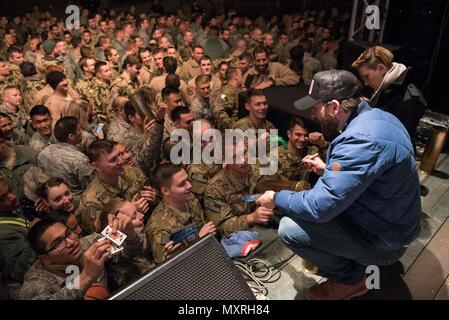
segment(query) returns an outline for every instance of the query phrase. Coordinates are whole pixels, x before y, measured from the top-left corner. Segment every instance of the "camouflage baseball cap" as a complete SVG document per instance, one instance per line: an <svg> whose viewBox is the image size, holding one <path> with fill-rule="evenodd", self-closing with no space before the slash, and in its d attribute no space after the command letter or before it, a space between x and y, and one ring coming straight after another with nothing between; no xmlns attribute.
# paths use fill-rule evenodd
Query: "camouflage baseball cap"
<svg viewBox="0 0 449 320"><path fill-rule="evenodd" d="M306 110L312 107L320 101L325 102L333 100L339 100L339 101L353 97L358 93L361 86L359 80L350 72L343 70L329 70L327 71L323 71L315 74L309 88L309 95L294 102L295 108L299 110Z"/></svg>

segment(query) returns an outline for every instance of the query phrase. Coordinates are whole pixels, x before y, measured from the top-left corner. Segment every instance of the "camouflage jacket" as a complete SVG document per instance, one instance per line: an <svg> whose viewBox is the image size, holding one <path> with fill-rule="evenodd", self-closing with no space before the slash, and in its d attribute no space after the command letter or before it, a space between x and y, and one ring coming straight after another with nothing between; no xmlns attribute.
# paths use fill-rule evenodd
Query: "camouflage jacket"
<svg viewBox="0 0 449 320"><path fill-rule="evenodd" d="M255 203L243 203L242 196L253 194L256 186L260 179L260 176L255 166L251 166L250 174L243 180L233 177L228 168L224 168L211 179L208 183L205 192L205 198L204 203L207 219L213 221L215 225L219 228L222 235L225 236L236 231L249 229L249 227L246 221L246 216L255 210Z"/></svg>
<svg viewBox="0 0 449 320"><path fill-rule="evenodd" d="M308 146L300 156L289 153L287 149L282 146L278 147L278 154L279 158L278 165L278 174L282 175L290 180L298 181L303 180L308 180L310 173L305 165L301 162L303 158L307 155L312 155L319 152L319 148L315 146Z"/></svg>
<svg viewBox="0 0 449 320"><path fill-rule="evenodd" d="M28 145L35 150L38 154L48 146L52 144L57 142L54 136L53 135L49 138L40 134L37 130L31 138Z"/></svg>
<svg viewBox="0 0 449 320"><path fill-rule="evenodd" d="M264 121L261 128L256 128L256 127L251 120L249 116L240 119L234 124L233 129L240 129L244 131L249 130L247 129L252 129L256 130L261 129L267 130L269 132L270 129L275 129L274 125L268 120L264 120Z"/></svg>
<svg viewBox="0 0 449 320"><path fill-rule="evenodd" d="M303 80L306 85L310 85L310 84L315 73L316 73L322 70L322 67L320 61L312 56L311 54L307 53L305 53L303 59Z"/></svg>
<svg viewBox="0 0 449 320"><path fill-rule="evenodd" d="M192 114L194 118L194 120L202 119L206 119L214 123L214 118L212 112L212 106L210 100L211 99L205 99L197 94L196 94L193 99L191 103L190 109Z"/></svg>
<svg viewBox="0 0 449 320"><path fill-rule="evenodd" d="M211 179L222 169L222 165L212 164L206 164L200 163L202 164L190 164L187 168L188 179L192 186L191 191L202 204L204 203L204 198L206 187L210 179Z"/></svg>
<svg viewBox="0 0 449 320"><path fill-rule="evenodd" d="M191 58L189 60L184 63L182 67L181 72L180 78L186 81L187 83L191 79L201 74L200 68L198 62Z"/></svg>
<svg viewBox="0 0 449 320"><path fill-rule="evenodd" d="M131 80L127 72L125 70L124 72L114 80L111 86L112 99L113 98L114 98L120 95L120 96L124 96L129 97L136 92L139 86L137 79L135 81Z"/></svg>
<svg viewBox="0 0 449 320"><path fill-rule="evenodd" d="M26 146L18 146L9 144L12 150L12 154L10 159L0 164L0 177L6 180L8 184L17 197L22 197L24 190L24 183L23 176L28 169L32 166L36 164L36 159L37 155L35 151L31 148Z"/></svg>
<svg viewBox="0 0 449 320"><path fill-rule="evenodd" d="M38 159L38 165L47 175L54 177L58 177L64 180L73 194L76 203L78 203L79 198L93 177L93 170L86 155L81 152L77 147L66 143L58 143L60 142L50 145L40 152Z"/></svg>
<svg viewBox="0 0 449 320"><path fill-rule="evenodd" d="M96 93L95 90L95 79L93 78L88 79L83 75L78 81L75 86L74 88L79 94L81 99L87 100L93 102Z"/></svg>
<svg viewBox="0 0 449 320"><path fill-rule="evenodd" d="M92 101L94 105L95 111L100 122L109 122L109 111L111 107L112 103L111 85L108 85L101 82L95 78L92 82L93 90L92 88L93 93L93 97Z"/></svg>
<svg viewBox="0 0 449 320"><path fill-rule="evenodd" d="M23 104L24 108L27 113L37 104L36 101L37 93L42 90L45 86L45 82L37 75L35 75L30 77L26 77L22 82L20 86L23 99Z"/></svg>
<svg viewBox="0 0 449 320"><path fill-rule="evenodd" d="M131 167L126 167L124 174L118 178L118 185L116 186L109 185L103 182L96 176L87 187L81 197L79 205L76 214L83 230L87 233L95 232L94 223L96 219L101 213L105 206L114 198L118 198L131 201L133 196L142 190L146 182L142 177L142 181L134 181L135 175L131 174L130 172L138 169Z"/></svg>
<svg viewBox="0 0 449 320"><path fill-rule="evenodd" d="M239 94L238 90L228 83L227 85L223 86L217 98L213 103L212 112L215 118L216 123L219 130L223 131L226 129L230 129L238 119L239 101Z"/></svg>
<svg viewBox="0 0 449 320"><path fill-rule="evenodd" d="M149 243L151 247L154 258L157 263L163 262L165 258L164 257L163 251L164 246L169 240L170 235L188 225L194 223L200 228L205 224L204 212L199 202L196 198L194 198L187 202L187 211L182 211L172 207L167 204L165 200L162 200L154 210L145 228L145 232Z"/></svg>
<svg viewBox="0 0 449 320"><path fill-rule="evenodd" d="M8 111L7 107L4 103L0 105L0 112L7 113L5 114L9 115L16 129L20 131L25 131L25 129L28 123L29 117L29 116L22 107L18 107L16 112L12 112Z"/></svg>
<svg viewBox="0 0 449 320"><path fill-rule="evenodd" d="M27 271L36 258L36 255L27 242L28 226L27 221L15 213L2 213L0 217L0 273L1 277L0 281L4 286L0 291L0 299L15 299L15 294L22 284L24 276ZM2 295L2 290L6 291Z"/></svg>
<svg viewBox="0 0 449 320"><path fill-rule="evenodd" d="M164 125L160 123L156 122L148 134L144 139L143 143L140 144L138 149L134 151L134 161L139 167L146 176L149 177L159 163L164 129Z"/></svg>
<svg viewBox="0 0 449 320"><path fill-rule="evenodd" d="M107 134L107 138L110 140L122 143L124 140L125 136L130 129L132 128L130 124L124 120L121 119L114 115L111 119L109 125L108 131Z"/></svg>

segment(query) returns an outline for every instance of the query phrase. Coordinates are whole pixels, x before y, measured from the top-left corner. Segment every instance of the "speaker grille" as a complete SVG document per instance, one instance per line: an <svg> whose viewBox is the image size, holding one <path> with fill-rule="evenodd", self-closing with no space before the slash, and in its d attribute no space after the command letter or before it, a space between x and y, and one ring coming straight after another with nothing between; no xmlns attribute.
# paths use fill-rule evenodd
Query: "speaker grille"
<svg viewBox="0 0 449 320"><path fill-rule="evenodd" d="M181 253L152 271L110 299L131 300L243 300L254 299L254 295L231 260L221 246L213 236L208 236L191 246Z"/></svg>

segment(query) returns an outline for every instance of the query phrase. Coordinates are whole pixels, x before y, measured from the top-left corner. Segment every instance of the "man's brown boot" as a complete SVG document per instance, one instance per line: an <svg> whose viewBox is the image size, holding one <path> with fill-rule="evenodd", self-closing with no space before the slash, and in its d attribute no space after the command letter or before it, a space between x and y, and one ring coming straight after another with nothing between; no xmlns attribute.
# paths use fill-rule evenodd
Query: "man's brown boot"
<svg viewBox="0 0 449 320"><path fill-rule="evenodd" d="M355 297L360 296L368 292L365 282L367 277L364 277L360 282L352 286L338 283L330 279L320 284L317 284L312 287L308 289L306 295L309 300L348 300Z"/></svg>

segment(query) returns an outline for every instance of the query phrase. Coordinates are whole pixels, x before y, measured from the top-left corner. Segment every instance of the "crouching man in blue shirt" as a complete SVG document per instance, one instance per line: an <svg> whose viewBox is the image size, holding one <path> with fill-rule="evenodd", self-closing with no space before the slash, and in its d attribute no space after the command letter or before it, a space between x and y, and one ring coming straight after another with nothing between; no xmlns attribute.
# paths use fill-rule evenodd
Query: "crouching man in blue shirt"
<svg viewBox="0 0 449 320"><path fill-rule="evenodd" d="M308 156L303 160L310 169L321 176L313 189L301 192L283 191L278 192L268 191L257 200L258 204L269 207L275 207L285 214L280 223L279 235L286 246L303 258L315 265L328 280L309 289L306 296L310 299L349 299L366 293L366 265L388 265L397 262L405 251L406 246L419 236L420 228L420 218L421 208L418 177L412 144L405 128L396 117L377 108L372 108L358 94L359 82L352 73L340 70L330 70L315 74L309 90L309 95L295 102L295 108L302 110L311 109L311 116L321 124L325 136L333 138L328 151L326 164L317 157Z"/></svg>

